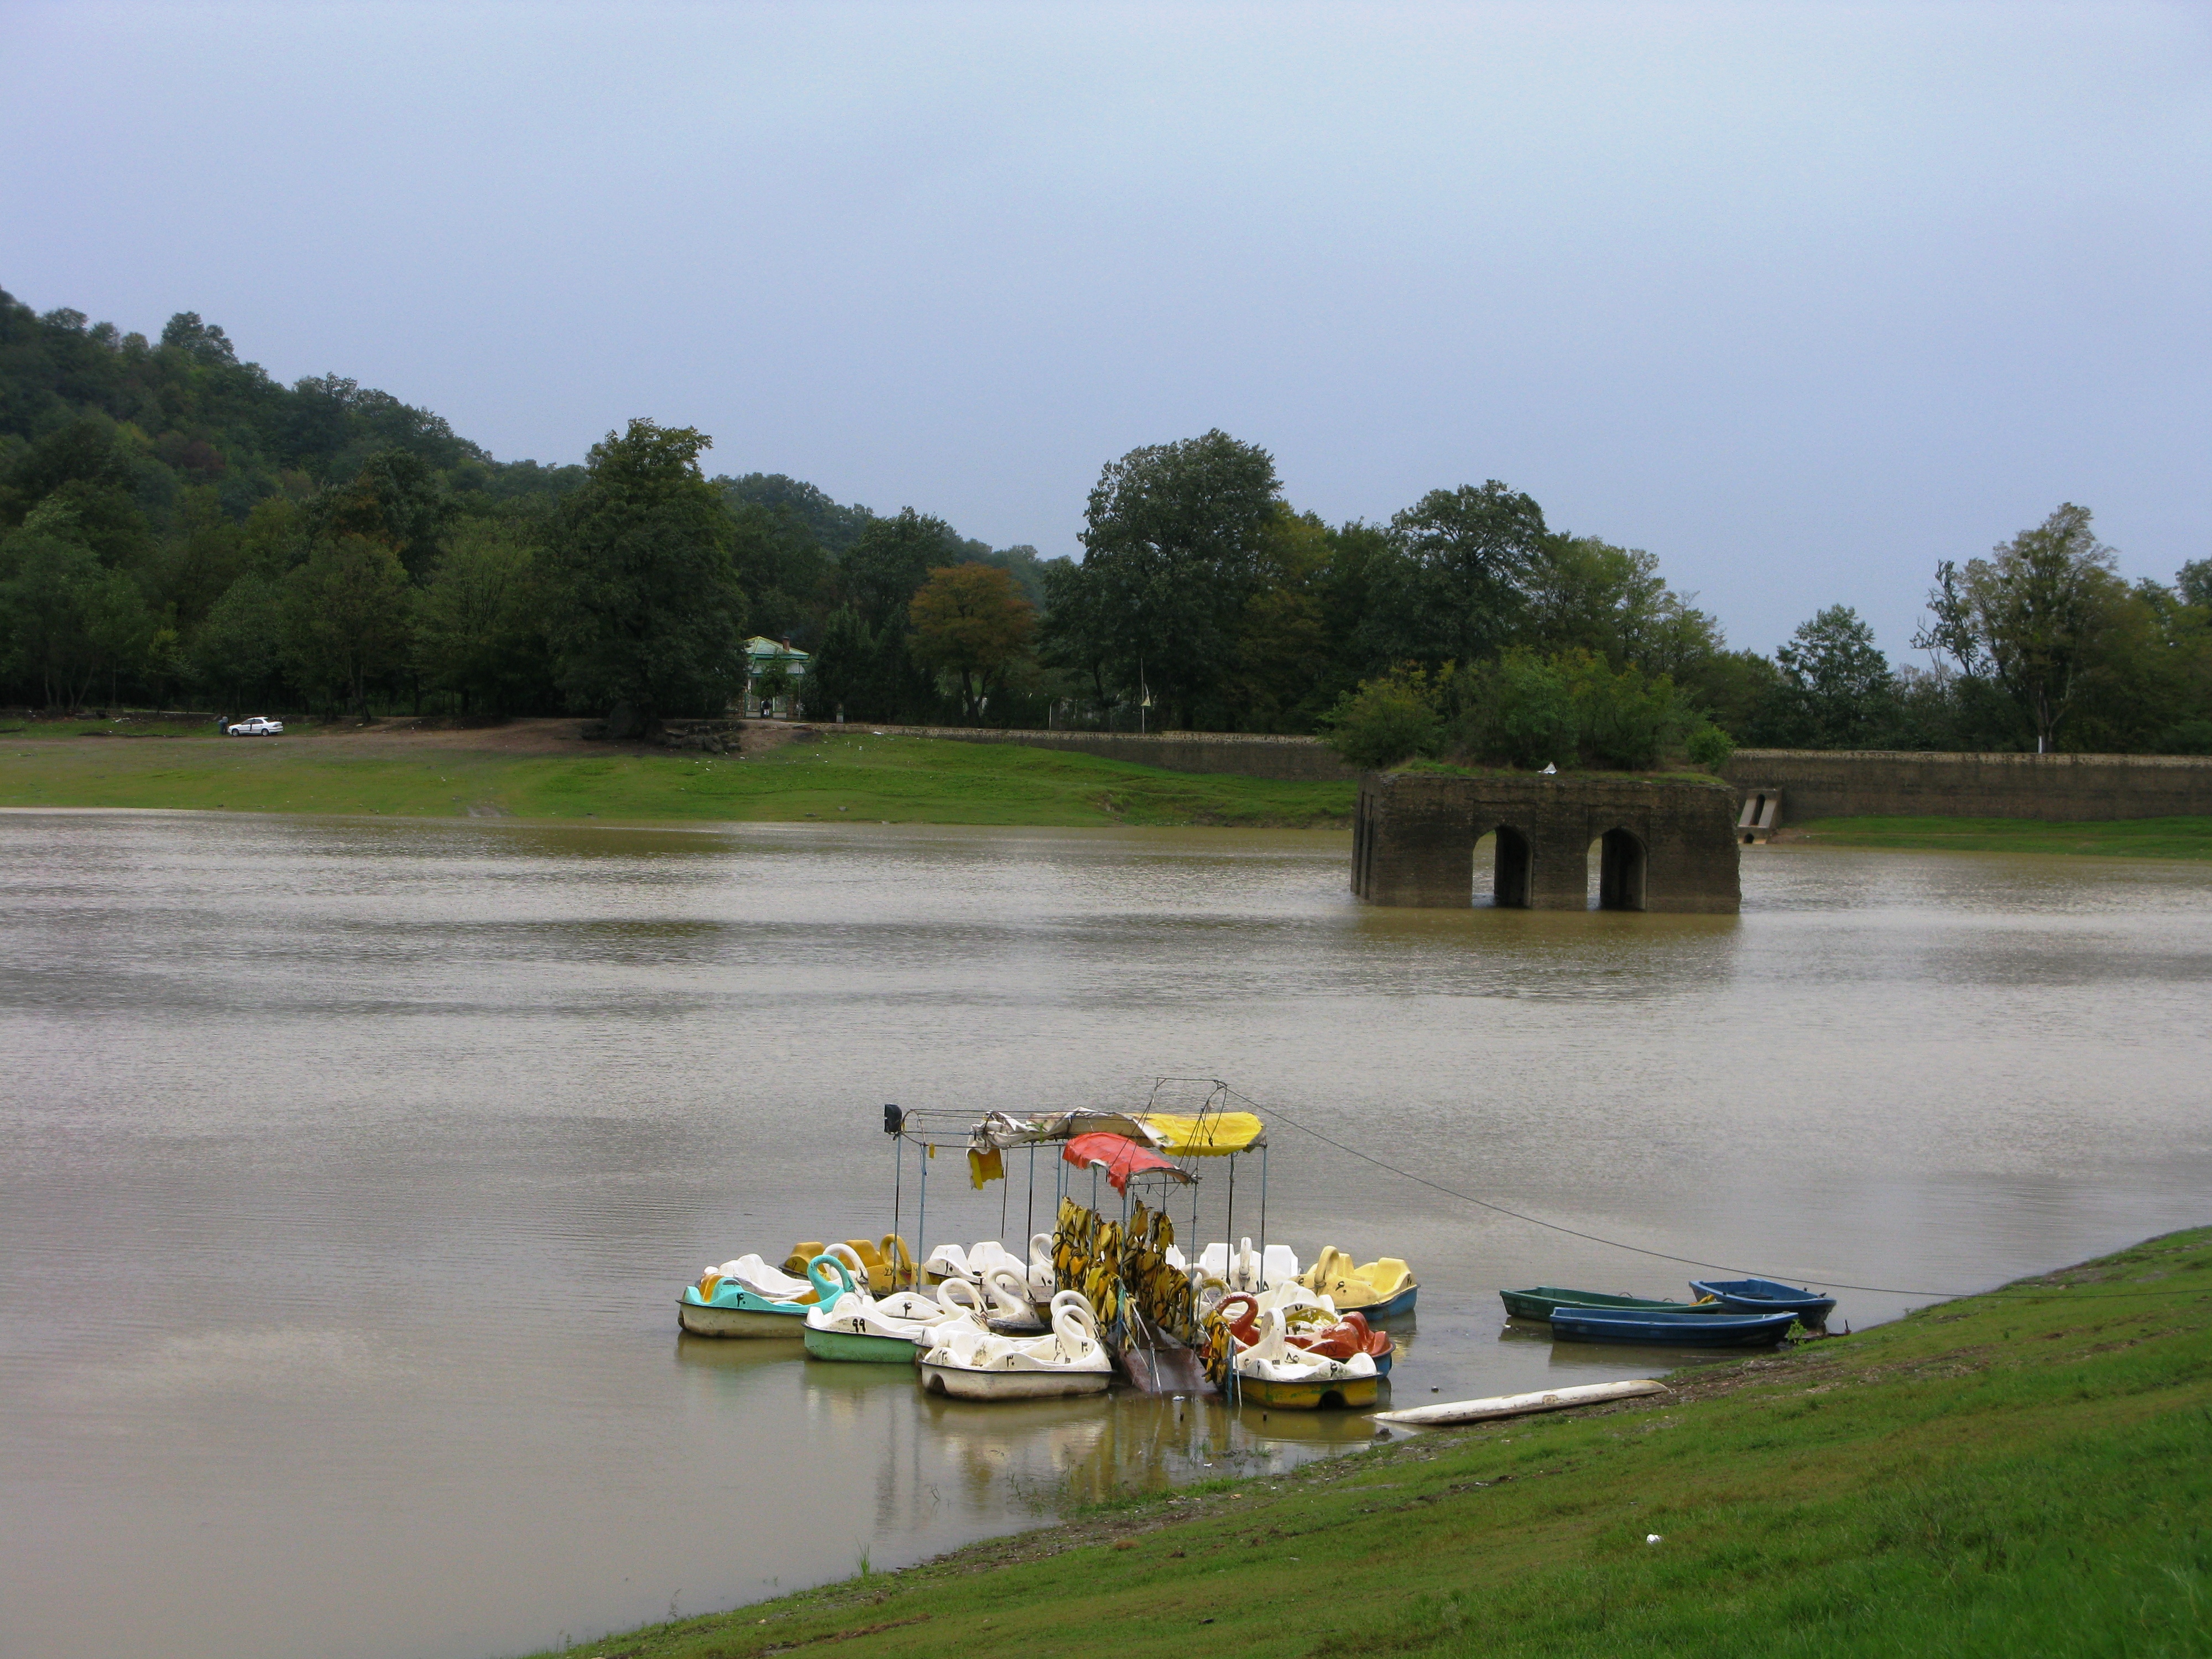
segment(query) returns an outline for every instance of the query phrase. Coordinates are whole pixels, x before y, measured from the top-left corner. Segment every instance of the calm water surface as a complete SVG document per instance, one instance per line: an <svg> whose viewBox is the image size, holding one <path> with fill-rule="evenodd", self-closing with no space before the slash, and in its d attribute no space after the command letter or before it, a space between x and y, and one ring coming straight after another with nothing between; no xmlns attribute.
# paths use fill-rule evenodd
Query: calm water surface
<svg viewBox="0 0 2212 1659"><path fill-rule="evenodd" d="M672 1298L706 1261L887 1227L890 1170L880 1103L1019 1111L1138 1102L1158 1073L1214 1075L1328 1134L1462 1192L1651 1249L1907 1294L1841 1293L1854 1324L2212 1217L2212 870L2185 865L1772 849L1747 851L1741 919L1370 911L1347 896L1340 836L769 827L681 832L165 815L3 813L0 832L0 1654L491 1656L919 1558L1115 1486L1285 1461L1359 1443L1362 1425L1127 1400L981 1408L925 1400L905 1376L676 1336ZM1641 1372L1661 1360L1504 1334L1495 1289L1538 1280L1678 1294L1690 1270L1544 1231L1378 1172L1279 1122L1268 1164L1271 1237L1411 1257L1424 1279L1420 1316L1395 1380L1399 1404ZM933 1165L929 1243L998 1235L1002 1198ZM1020 1233L1025 1160L1013 1158L1008 1236Z"/></svg>

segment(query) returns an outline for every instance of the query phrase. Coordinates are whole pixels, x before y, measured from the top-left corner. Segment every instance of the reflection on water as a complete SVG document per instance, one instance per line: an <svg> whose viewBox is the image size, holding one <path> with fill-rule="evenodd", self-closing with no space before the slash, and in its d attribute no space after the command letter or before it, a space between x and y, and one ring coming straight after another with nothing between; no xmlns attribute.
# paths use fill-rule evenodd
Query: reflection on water
<svg viewBox="0 0 2212 1659"><path fill-rule="evenodd" d="M0 1595L10 1653L488 1656L904 1561L1117 1491L1289 1462L1368 1443L1366 1421L1125 1396L988 1407L926 1396L896 1370L808 1361L795 1345L678 1338L672 1299L705 1261L888 1229L891 1170L881 1103L1021 1111L1133 1102L1158 1073L1221 1075L1278 1113L1263 1196L1210 1179L1187 1241L1242 1233L1413 1259L1425 1289L1391 1382L1397 1405L1607 1378L1682 1363L1680 1353L1562 1344L1503 1329L1498 1286L1544 1282L1679 1297L1698 1269L1543 1231L1383 1173L1290 1127L1295 1119L1450 1189L1669 1255L1849 1285L1837 1317L1858 1322L2203 1218L2212 1164L2201 1074L2212 1051L2212 872L2191 866L1753 849L1741 918L1369 910L1347 896L1339 836L773 827L678 831L117 814L0 814ZM1050 1212L1015 1158L1010 1188L971 1192L957 1162L935 1166L927 1243L1020 1237Z"/></svg>

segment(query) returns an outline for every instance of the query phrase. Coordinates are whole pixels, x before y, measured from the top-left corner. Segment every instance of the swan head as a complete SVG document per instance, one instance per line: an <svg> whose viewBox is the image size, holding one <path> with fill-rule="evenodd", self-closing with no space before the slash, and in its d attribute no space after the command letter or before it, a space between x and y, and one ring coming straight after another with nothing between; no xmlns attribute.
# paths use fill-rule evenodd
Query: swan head
<svg viewBox="0 0 2212 1659"><path fill-rule="evenodd" d="M856 1293L857 1288L853 1273L840 1256L831 1252L826 1252L811 1259L806 1265L806 1275L816 1293L817 1301L825 1308L832 1306L845 1295ZM845 1247L832 1247L833 1251Z"/></svg>

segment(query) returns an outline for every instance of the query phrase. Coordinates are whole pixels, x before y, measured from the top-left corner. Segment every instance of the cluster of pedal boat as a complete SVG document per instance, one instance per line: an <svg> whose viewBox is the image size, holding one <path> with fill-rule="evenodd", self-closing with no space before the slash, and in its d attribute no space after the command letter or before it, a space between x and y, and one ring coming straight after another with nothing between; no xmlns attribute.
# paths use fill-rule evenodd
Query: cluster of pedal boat
<svg viewBox="0 0 2212 1659"><path fill-rule="evenodd" d="M1499 1292L1510 1319L1547 1322L1553 1336L1565 1340L1693 1346L1702 1348L1765 1346L1782 1341L1796 1326L1821 1331L1836 1305L1834 1298L1767 1279L1691 1281L1694 1302L1651 1299L1547 1286Z"/></svg>
<svg viewBox="0 0 2212 1659"><path fill-rule="evenodd" d="M1065 1200L1057 1232L1032 1236L1026 1261L995 1241L939 1247L917 1265L902 1237L799 1244L777 1268L752 1254L708 1268L678 1297L679 1324L703 1336L799 1339L808 1354L823 1361L913 1364L927 1391L964 1400L994 1401L1103 1392L1118 1380L1157 1393L1218 1390L1229 1398L1290 1409L1370 1406L1391 1366L1395 1342L1376 1322L1413 1311L1419 1286L1406 1262L1389 1257L1363 1264L1330 1247L1304 1271L1287 1247L1213 1244L1186 1260L1164 1215L1138 1203L1132 1222L1111 1222Z"/></svg>
<svg viewBox="0 0 2212 1659"><path fill-rule="evenodd" d="M799 1243L775 1267L753 1254L708 1267L678 1298L682 1329L701 1336L798 1340L819 1360L914 1366L928 1392L976 1401L1103 1393L1117 1381L1152 1394L1195 1395L1212 1389L1231 1400L1286 1409L1372 1407L1397 1352L1385 1322L1414 1313L1419 1285L1406 1261L1388 1255L1364 1263L1331 1245L1306 1267L1283 1244L1216 1242L1186 1257L1165 1210L1169 1193L1191 1193L1190 1226L1199 1228L1198 1164L1258 1153L1262 1231L1267 1212L1265 1126L1225 1085L1212 1080L1195 1115L1156 1110L1168 1079L1140 1113L1085 1110L1028 1116L884 1109L884 1132L893 1138L892 1231L878 1239ZM1547 1286L1501 1292L1510 1319L1543 1321L1562 1340L1723 1348L1778 1341L1799 1325L1820 1329L1834 1301L1771 1280L1693 1281L1694 1302L1662 1301ZM914 1152L917 1232L926 1224L929 1162L940 1149L964 1149L972 1188L1008 1180L1007 1156L1027 1152L1030 1203L1038 1199L1041 1152L1058 1201L1053 1231L1031 1235L1024 1258L993 1238L971 1246L942 1243L917 1262L899 1230L907 1153ZM1413 1422L1439 1410L1489 1410L1501 1402L1474 1401L1400 1415ZM1221 1231L1235 1231L1233 1176ZM1079 1202L1071 1187L1087 1175L1091 1202ZM1120 1212L1101 1209L1102 1176Z"/></svg>

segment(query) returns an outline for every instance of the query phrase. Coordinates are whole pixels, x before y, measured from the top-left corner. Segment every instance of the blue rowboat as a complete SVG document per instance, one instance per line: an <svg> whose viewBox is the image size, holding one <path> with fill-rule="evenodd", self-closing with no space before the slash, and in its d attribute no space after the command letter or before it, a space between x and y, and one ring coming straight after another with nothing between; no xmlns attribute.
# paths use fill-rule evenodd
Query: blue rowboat
<svg viewBox="0 0 2212 1659"><path fill-rule="evenodd" d="M1798 1319L1791 1311L1738 1316L1659 1313L1562 1307L1552 1313L1550 1325L1554 1339L1579 1341L1670 1345L1710 1348L1764 1346L1780 1341Z"/></svg>
<svg viewBox="0 0 2212 1659"><path fill-rule="evenodd" d="M1524 1290L1502 1290L1499 1294L1510 1317L1534 1320L1547 1320L1554 1309L1564 1306L1628 1311L1711 1314L1741 1310L1726 1309L1717 1302L1702 1304L1580 1291L1558 1286L1538 1286Z"/></svg>
<svg viewBox="0 0 2212 1659"><path fill-rule="evenodd" d="M1749 1313L1789 1310L1809 1328L1821 1328L1836 1305L1835 1299L1814 1291L1763 1279L1749 1279L1735 1281L1692 1281L1691 1289L1700 1296L1710 1296L1735 1310Z"/></svg>

